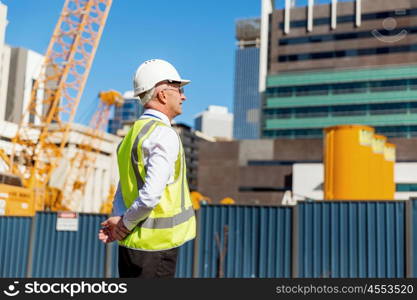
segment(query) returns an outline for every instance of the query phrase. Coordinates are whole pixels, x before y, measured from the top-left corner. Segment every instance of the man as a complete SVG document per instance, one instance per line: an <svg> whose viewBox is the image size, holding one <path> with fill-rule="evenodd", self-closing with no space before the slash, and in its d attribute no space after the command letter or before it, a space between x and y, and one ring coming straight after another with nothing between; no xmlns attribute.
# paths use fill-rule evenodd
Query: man
<svg viewBox="0 0 417 300"><path fill-rule="evenodd" d="M145 108L143 115L136 122L120 144L117 151L120 180L113 204L113 216L102 223L103 228L99 232L99 239L105 243L119 240L119 277L159 278L164 277L174 277L175 273L178 247L195 237L195 218L186 177L186 170L184 150L178 135L171 126L172 119L182 113L182 105L186 98L182 87L190 82L181 78L175 68L165 60L154 59L146 61L137 68L134 80L134 95L139 97Z"/></svg>

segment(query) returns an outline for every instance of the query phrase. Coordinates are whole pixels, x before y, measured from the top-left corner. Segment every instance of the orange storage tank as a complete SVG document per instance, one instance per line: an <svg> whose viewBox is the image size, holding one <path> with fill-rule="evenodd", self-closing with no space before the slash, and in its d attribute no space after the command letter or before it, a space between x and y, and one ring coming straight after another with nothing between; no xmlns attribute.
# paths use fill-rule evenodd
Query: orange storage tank
<svg viewBox="0 0 417 300"><path fill-rule="evenodd" d="M369 164L372 153L372 138L375 130L371 127L362 125L339 125L325 128L324 145L324 200L368 200L370 191L369 180Z"/></svg>
<svg viewBox="0 0 417 300"><path fill-rule="evenodd" d="M384 148L384 155L383 172L382 170L383 178L383 190L384 194L382 199L387 200L394 200L395 196L395 179L394 175L395 170L396 150L396 146L391 143L385 143Z"/></svg>
<svg viewBox="0 0 417 300"><path fill-rule="evenodd" d="M384 168L383 166L385 161L384 156L384 148L387 138L381 135L375 134L372 140L372 151L373 155L371 156L370 163L370 185L371 189L370 196L370 200L383 200L385 196L383 185L383 172Z"/></svg>

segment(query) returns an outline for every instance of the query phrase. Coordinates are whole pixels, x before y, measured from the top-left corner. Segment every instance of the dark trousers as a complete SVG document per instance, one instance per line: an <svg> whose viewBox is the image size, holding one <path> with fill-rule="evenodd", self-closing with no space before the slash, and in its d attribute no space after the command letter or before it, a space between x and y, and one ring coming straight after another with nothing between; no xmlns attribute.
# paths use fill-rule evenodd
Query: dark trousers
<svg viewBox="0 0 417 300"><path fill-rule="evenodd" d="M125 247L119 246L119 260L118 265L120 278L129 278L133 277L140 278L172 278L175 276L176 268L176 264L178 252L178 248L174 248L169 250L157 251L143 251L130 249Z"/></svg>

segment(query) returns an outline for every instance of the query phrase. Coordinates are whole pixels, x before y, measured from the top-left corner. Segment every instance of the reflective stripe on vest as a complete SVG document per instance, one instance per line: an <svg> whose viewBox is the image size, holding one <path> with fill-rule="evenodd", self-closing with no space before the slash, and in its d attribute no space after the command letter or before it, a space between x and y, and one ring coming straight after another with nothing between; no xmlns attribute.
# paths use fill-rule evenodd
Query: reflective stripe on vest
<svg viewBox="0 0 417 300"><path fill-rule="evenodd" d="M189 208L184 210L180 213L172 217L164 218L147 218L140 226L144 228L148 228L161 229L170 228L174 226L178 225L187 221L192 217L194 217L194 211L193 206Z"/></svg>
<svg viewBox="0 0 417 300"><path fill-rule="evenodd" d="M144 126L143 127L135 139L132 149L131 154L131 161L133 169L135 174L137 185L137 189L139 190L143 187L144 183L139 171L138 166L138 164L139 160L137 151L139 140L143 138L149 131L151 128L157 121L151 120L153 121L150 121Z"/></svg>
<svg viewBox="0 0 417 300"><path fill-rule="evenodd" d="M166 186L162 195L159 203L152 211L148 218L138 224L133 230L120 244L129 248L145 250L160 250L174 248L195 237L195 220L194 211L192 207L188 186L186 180L185 154L180 140L178 157L175 163L174 174L174 182ZM123 183L122 188L123 197L126 207L130 207L133 202L136 198L139 190L143 187L144 183L143 179L146 175L146 167L144 166L143 153L139 150L144 140L151 134L153 130L159 126L168 126L159 121L150 119L141 119L135 123L122 145L118 155L120 179L125 181L125 191L123 191ZM125 164L127 158L130 163L131 167ZM172 214L175 210L178 213ZM136 184L137 190L133 185ZM130 159L126 156L130 155ZM135 138L135 131L137 134Z"/></svg>

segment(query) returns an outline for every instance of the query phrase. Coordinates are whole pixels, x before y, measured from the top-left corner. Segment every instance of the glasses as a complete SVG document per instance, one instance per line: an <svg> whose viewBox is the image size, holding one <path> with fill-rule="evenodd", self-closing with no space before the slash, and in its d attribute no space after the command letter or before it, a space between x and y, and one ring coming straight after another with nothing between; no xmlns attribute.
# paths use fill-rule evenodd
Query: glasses
<svg viewBox="0 0 417 300"><path fill-rule="evenodd" d="M177 91L180 95L184 95L184 88L166 88L162 90L173 90Z"/></svg>

